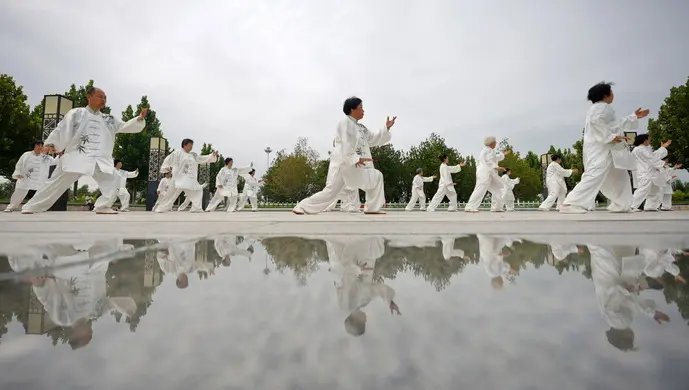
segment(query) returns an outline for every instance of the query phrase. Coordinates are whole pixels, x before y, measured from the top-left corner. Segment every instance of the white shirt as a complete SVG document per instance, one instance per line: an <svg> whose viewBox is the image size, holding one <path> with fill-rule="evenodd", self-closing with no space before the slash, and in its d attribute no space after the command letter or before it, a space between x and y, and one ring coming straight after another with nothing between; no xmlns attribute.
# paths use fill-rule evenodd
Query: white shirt
<svg viewBox="0 0 689 390"><path fill-rule="evenodd" d="M460 172L462 167L458 165L454 166L449 166L443 162L440 166L439 171L440 172L439 187L453 187L453 180L451 174Z"/></svg>
<svg viewBox="0 0 689 390"><path fill-rule="evenodd" d="M161 167L161 173L172 171L172 178L175 188L185 190L201 190L203 189L197 180L198 176L198 165L204 163L211 163L217 161L217 156L212 154L204 156L200 156L194 152L188 152L183 149L173 152L165 158Z"/></svg>
<svg viewBox="0 0 689 390"><path fill-rule="evenodd" d="M498 163L504 159L504 154L498 150L485 146L481 151L477 160L477 165L476 172L477 178L481 178L484 179L489 177L492 175L496 177L497 173L496 168L498 168Z"/></svg>
<svg viewBox="0 0 689 390"><path fill-rule="evenodd" d="M546 186L550 188L562 187L566 192L566 183L564 178L572 176L573 171L570 169L564 169L558 162L552 161L549 165L546 171Z"/></svg>
<svg viewBox="0 0 689 390"><path fill-rule="evenodd" d="M49 167L56 164L58 160L51 156L43 154L37 154L32 151L24 153L17 162L12 177L17 180L16 188L31 190L40 190L45 184L49 177ZM24 176L20 180L19 176Z"/></svg>

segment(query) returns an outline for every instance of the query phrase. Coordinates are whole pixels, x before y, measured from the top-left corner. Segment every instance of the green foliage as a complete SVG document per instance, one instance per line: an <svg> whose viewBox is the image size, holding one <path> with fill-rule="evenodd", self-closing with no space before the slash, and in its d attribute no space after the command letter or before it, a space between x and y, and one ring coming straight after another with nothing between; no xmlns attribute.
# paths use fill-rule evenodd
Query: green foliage
<svg viewBox="0 0 689 390"><path fill-rule="evenodd" d="M325 176L323 172L328 172L318 158L318 153L309 146L306 138L299 138L293 152L288 154L283 150L278 151L272 164L263 178L266 182L262 187L261 194L272 202L295 202L307 197L321 190L325 184Z"/></svg>
<svg viewBox="0 0 689 390"><path fill-rule="evenodd" d="M157 117L156 112L150 109L150 105L147 96L142 96L140 102L134 110L130 104L122 113L121 119L126 122L138 116L145 107L149 109L146 119L146 125L143 131L139 133L129 134L118 134L116 138L113 156L122 160L123 164L123 169L129 171L139 170L139 177L127 180L127 186L135 193L138 191L145 191L148 182L150 141L151 137L162 137L161 124Z"/></svg>
<svg viewBox="0 0 689 390"><path fill-rule="evenodd" d="M385 195L387 202L401 202L401 196L406 193L411 185L411 180L406 180L410 177L404 164L404 157L402 152L395 149L390 143L386 145L372 148L371 153L376 168L383 174L384 180Z"/></svg>
<svg viewBox="0 0 689 390"><path fill-rule="evenodd" d="M648 132L654 147L658 147L663 141L670 139L674 142L668 149L668 155L671 162L684 164L684 169L689 168L689 77L686 84L671 88L670 94L665 100L659 111L657 119L649 119L648 126Z"/></svg>
<svg viewBox="0 0 689 390"><path fill-rule="evenodd" d="M513 191L516 199L523 201L529 201L537 199L537 195L541 193L543 188L541 170L537 168L532 168L528 160L522 159L519 153L513 153L506 155L504 160L498 164L511 170L510 178L520 178L520 183L515 186Z"/></svg>
<svg viewBox="0 0 689 390"><path fill-rule="evenodd" d="M5 74L0 74L0 176L9 178L14 170L16 163L23 153L29 150L33 140L41 137L41 122L39 117L38 123L32 116L32 112L28 103L22 87L16 84L13 78Z"/></svg>

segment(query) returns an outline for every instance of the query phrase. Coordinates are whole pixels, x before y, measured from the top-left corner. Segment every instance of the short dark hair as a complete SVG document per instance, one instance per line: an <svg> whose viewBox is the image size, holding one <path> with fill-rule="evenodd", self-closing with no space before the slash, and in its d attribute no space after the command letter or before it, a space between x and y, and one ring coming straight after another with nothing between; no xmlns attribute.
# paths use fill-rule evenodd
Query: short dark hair
<svg viewBox="0 0 689 390"><path fill-rule="evenodd" d="M114 166L117 166L118 163L122 163L122 160L120 159L114 159Z"/></svg>
<svg viewBox="0 0 689 390"><path fill-rule="evenodd" d="M248 173L250 174L254 174L255 173L255 169L253 169Z"/></svg>
<svg viewBox="0 0 689 390"><path fill-rule="evenodd" d="M447 154L443 154L439 156L439 159L442 163L443 162L448 158L448 155Z"/></svg>
<svg viewBox="0 0 689 390"><path fill-rule="evenodd" d="M343 111L345 115L350 115L352 110L354 110L362 104L362 100L359 98L354 96L345 100L344 104L343 105Z"/></svg>
<svg viewBox="0 0 689 390"><path fill-rule="evenodd" d="M34 140L32 143L32 144L31 148L33 149L38 145L42 145L45 143L41 140Z"/></svg>
<svg viewBox="0 0 689 390"><path fill-rule="evenodd" d="M596 103L601 101L608 96L612 95L612 90L611 86L614 85L612 82L604 82L604 81L595 85L589 89L587 96L587 100L591 101L592 103Z"/></svg>
<svg viewBox="0 0 689 390"><path fill-rule="evenodd" d="M228 157L229 158L225 158L224 160L224 164L227 165L228 163L233 161L233 159Z"/></svg>
<svg viewBox="0 0 689 390"><path fill-rule="evenodd" d="M193 144L194 142L193 140L186 138L182 140L181 145L183 147L187 145L188 144Z"/></svg>
<svg viewBox="0 0 689 390"><path fill-rule="evenodd" d="M640 134L636 136L634 142L634 146L638 146L642 144L647 140L649 139L649 138L648 134Z"/></svg>
<svg viewBox="0 0 689 390"><path fill-rule="evenodd" d="M554 161L558 161L556 160L561 159L561 156L557 155L558 154L554 154L551 156L551 160Z"/></svg>

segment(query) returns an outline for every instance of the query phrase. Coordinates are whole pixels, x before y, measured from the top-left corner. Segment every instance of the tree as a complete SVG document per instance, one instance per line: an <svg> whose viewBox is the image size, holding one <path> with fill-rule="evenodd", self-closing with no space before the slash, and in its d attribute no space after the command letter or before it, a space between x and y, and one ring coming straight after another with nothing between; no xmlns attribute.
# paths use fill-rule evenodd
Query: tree
<svg viewBox="0 0 689 390"><path fill-rule="evenodd" d="M215 163L209 164L208 188L213 194L216 190L215 179L220 170L224 167L224 157L220 154L218 154L218 158ZM213 148L211 143L208 144L204 143L201 149L200 156L209 155L215 151ZM241 188L239 184L243 183L243 179L240 177L238 181L238 189Z"/></svg>
<svg viewBox="0 0 689 390"><path fill-rule="evenodd" d="M390 143L382 146L372 148L371 153L374 160L374 166L382 173L384 180L384 189L385 197L388 202L400 202L403 196L411 186L411 180L413 177L413 173L408 172L404 164L404 157L402 152L395 149Z"/></svg>
<svg viewBox="0 0 689 390"><path fill-rule="evenodd" d="M521 158L520 153L514 152L505 156L504 160L499 163L499 165L510 169L512 178L520 178L520 183L514 187L513 191L516 199L523 201L534 201L542 191L543 185L540 169L532 168L527 160Z"/></svg>
<svg viewBox="0 0 689 390"><path fill-rule="evenodd" d="M671 88L670 94L665 100L659 111L658 119L649 119L648 128L648 132L652 143L656 148L664 141L670 139L673 141L668 151L668 156L673 163L680 163L684 164L684 169L689 170L689 77L686 84Z"/></svg>
<svg viewBox="0 0 689 390"><path fill-rule="evenodd" d="M446 143L444 138L435 133L431 133L427 139L423 141L417 146L412 146L406 154L404 164L406 173L403 177L403 190L405 195L405 199L409 199L411 194L411 185L416 169L421 168L426 176L430 176L434 175L438 178L432 182L424 184L424 191L428 199L432 198L438 188L439 168L441 162L439 158L442 154L447 154L451 165L457 164L463 161L456 149L449 147ZM465 167L462 172L454 175L455 181L459 184L468 180L472 189L474 185L475 180L469 169ZM458 193L458 198L461 199L460 194L463 186L459 186Z"/></svg>
<svg viewBox="0 0 689 390"><path fill-rule="evenodd" d="M16 163L23 153L30 149L31 142L41 135L40 122L36 123L31 116L31 110L22 86L17 85L12 77L5 74L0 74L0 176L9 178L14 170Z"/></svg>
<svg viewBox="0 0 689 390"><path fill-rule="evenodd" d="M288 202L293 203L305 198L321 190L325 186L324 174L327 170L319 159L318 153L309 146L306 138L299 138L292 153L288 154L283 150L278 151L272 164L263 178L266 182L262 187L261 194L272 202Z"/></svg>
<svg viewBox="0 0 689 390"><path fill-rule="evenodd" d="M161 124L157 117L156 112L150 109L150 104L146 96L142 96L140 102L134 110L130 104L122 113L121 119L126 122L138 116L143 108L149 108L146 118L146 125L143 131L139 133L129 134L118 134L115 141L115 146L113 152L114 157L122 160L123 164L123 169L128 171L139 170L139 175L137 178L128 180L127 185L132 189L132 193L135 194L139 191L143 190L147 187L149 171L149 159L150 141L151 137L162 137Z"/></svg>

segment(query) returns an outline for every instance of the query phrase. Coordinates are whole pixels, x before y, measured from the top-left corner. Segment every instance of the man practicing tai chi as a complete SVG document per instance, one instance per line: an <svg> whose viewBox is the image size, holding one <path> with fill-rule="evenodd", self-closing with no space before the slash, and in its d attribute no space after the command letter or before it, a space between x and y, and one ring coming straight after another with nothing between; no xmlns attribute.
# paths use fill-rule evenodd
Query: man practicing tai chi
<svg viewBox="0 0 689 390"><path fill-rule="evenodd" d="M174 202L183 191L186 198L190 199L192 204L190 212L195 213L203 212L202 203L203 188L197 181L199 164L212 163L217 161L217 151L205 156L201 156L191 151L194 143L192 139L184 139L181 144L182 149L173 152L165 158L160 169L162 173L172 172L172 182L170 188L158 206L155 211L159 213L171 211Z"/></svg>
<svg viewBox="0 0 689 390"><path fill-rule="evenodd" d="M95 202L94 211L99 214L118 214L112 208L120 187L120 177L116 175L112 155L116 133L139 133L145 128L145 119L148 109L143 107L138 117L124 123L115 116L104 114L100 111L106 104L106 95L100 88L93 88L87 92L87 107L75 108L69 111L45 141L45 147L49 153L62 152L61 161L48 181L22 209L23 215L47 211L68 188L83 175L90 176L96 181L102 195Z"/></svg>
<svg viewBox="0 0 689 390"><path fill-rule="evenodd" d="M610 83L602 83L590 87L587 98L593 103L588 111L584 131L583 153L584 159L584 171L581 180L567 196L563 205L560 209L560 213L575 213L580 214L587 213L594 203L599 191L610 201L609 212L625 213L630 212L633 198L628 170L636 171L636 161L627 148L624 132L638 127L638 120L648 116L649 110L638 109L632 114L618 122L611 104L615 98Z"/></svg>
<svg viewBox="0 0 689 390"><path fill-rule="evenodd" d="M119 211L124 212L130 211L129 209L130 199L130 195L126 187L126 180L132 178L138 177L139 173L138 169L132 172L128 171L122 170L122 161L119 159L115 159L114 162L115 169L115 173L120 179L120 187L117 195L120 200L121 206Z"/></svg>
<svg viewBox="0 0 689 390"><path fill-rule="evenodd" d="M507 154L511 153L508 149L503 152L495 150L497 142L495 137L490 136L485 138L484 143L484 147L481 151L477 160L476 175L476 182L475 187L465 207L465 212L478 212L479 207L485 196L486 192L490 192L492 198L491 211L498 212L503 212L503 205L502 194L504 184L497 172L503 172L507 169L498 166L498 162L502 161Z"/></svg>
<svg viewBox="0 0 689 390"><path fill-rule="evenodd" d="M258 192L260 184L263 180L256 179L255 174L255 170L252 168L248 174L243 174L242 177L244 178L245 182L243 190L239 198L239 202L237 207L237 211L242 211L249 199L250 201L253 213L258 210Z"/></svg>
<svg viewBox="0 0 689 390"><path fill-rule="evenodd" d="M426 210L426 198L423 187L425 182L432 182L435 178L435 176L428 177L424 177L422 168L417 168L416 173L413 179L412 185L411 198L409 202L405 208L406 211L412 211L418 201L421 212Z"/></svg>
<svg viewBox="0 0 689 390"><path fill-rule="evenodd" d="M441 164L439 168L440 177L437 191L430 203L427 210L429 212L434 212L442 200L447 196L449 203L447 212L455 212L457 208L457 196L455 188L454 189L455 184L452 178L451 174L460 172L462 167L467 164L463 162L454 166L448 166L449 160L448 155L444 154L439 157Z"/></svg>
<svg viewBox="0 0 689 390"><path fill-rule="evenodd" d="M556 208L558 211L563 204L567 194L567 188L565 178L570 176L574 173L578 171L576 168L568 169L564 169L561 165L561 157L555 154L551 156L551 161L546 171L546 185L548 193L547 197L539 207L539 210L544 211L549 211L557 200Z"/></svg>
<svg viewBox="0 0 689 390"><path fill-rule="evenodd" d="M31 190L36 191L42 188L47 182L49 175L50 166L55 165L60 160L44 153L43 141L34 141L32 145L32 150L24 153L17 162L15 166L15 170L12 175L13 179L17 180L14 191L11 196L10 201L4 211L9 212L20 209L21 203Z"/></svg>
<svg viewBox="0 0 689 390"><path fill-rule="evenodd" d="M381 209L385 203L382 173L374 168L370 148L383 145L391 139L390 129L395 123L396 117L387 119L385 128L376 132L372 132L359 122L364 116L362 100L356 97L351 97L344 102L343 111L346 116L338 124L335 140L336 147L330 157L330 164L336 163L332 181L321 191L299 202L293 210L294 214L315 214L324 211L341 193L345 186L355 189L363 189L366 193L365 214L385 214Z"/></svg>

